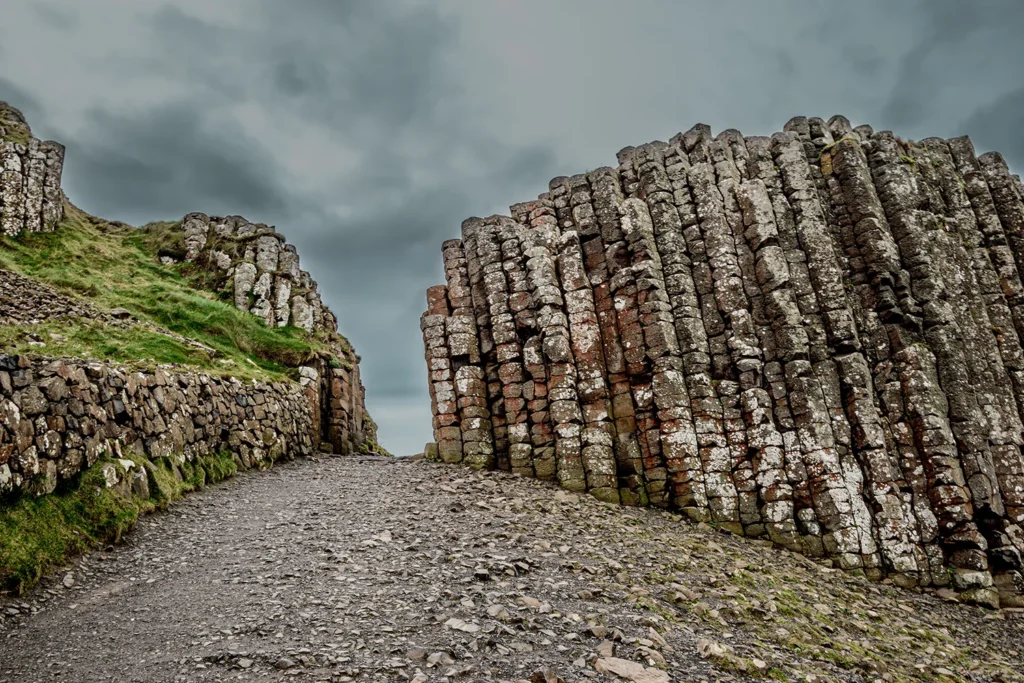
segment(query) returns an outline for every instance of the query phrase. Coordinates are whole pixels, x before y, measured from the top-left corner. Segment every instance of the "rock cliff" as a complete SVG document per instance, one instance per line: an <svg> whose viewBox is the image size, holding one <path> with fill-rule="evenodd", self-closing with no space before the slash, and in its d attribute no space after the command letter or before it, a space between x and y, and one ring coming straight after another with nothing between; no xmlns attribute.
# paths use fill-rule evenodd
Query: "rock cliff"
<svg viewBox="0 0 1024 683"><path fill-rule="evenodd" d="M537 200L513 205L510 216L466 219L461 236L442 245L447 284L429 289L423 327L436 436L427 456L552 480L609 501L677 508L690 517L876 577L889 576L902 585L948 586L986 604L1024 605L1021 555L1024 550L1024 354L1020 345L1024 330L1024 189L997 152L977 156L969 139L907 141L836 116L829 120L797 117L771 137L752 137L699 125L669 140L620 150L617 165L554 180Z"/></svg>
<svg viewBox="0 0 1024 683"><path fill-rule="evenodd" d="M181 259L205 267L213 276L215 289L230 290L237 308L249 311L264 320L268 326L296 326L311 332L321 331L331 334L337 333L337 319L323 304L317 290L317 284L306 271L300 269L298 252L272 226L254 224L239 216L211 217L201 213L189 213L182 221ZM164 263L172 263L176 260L174 255L162 255Z"/></svg>
<svg viewBox="0 0 1024 683"><path fill-rule="evenodd" d="M4 102L0 102L0 233L9 236L16 236L24 232L52 231L63 215L61 179L65 149L59 143L39 140L34 137L21 112Z"/></svg>
<svg viewBox="0 0 1024 683"><path fill-rule="evenodd" d="M293 326L304 330L326 344L329 351L313 364L322 387L321 421L324 426L325 439L337 453L349 453L368 448L378 450L375 428L365 409L365 390L359 374L359 358L345 339L339 335L337 318L322 302L317 285L308 272L301 269L298 251L272 226L251 222L240 216L212 217L202 213L189 213L180 222L153 227L165 233L159 255L162 262L171 265L181 262L186 265L185 273L241 310L250 312L270 327Z"/></svg>

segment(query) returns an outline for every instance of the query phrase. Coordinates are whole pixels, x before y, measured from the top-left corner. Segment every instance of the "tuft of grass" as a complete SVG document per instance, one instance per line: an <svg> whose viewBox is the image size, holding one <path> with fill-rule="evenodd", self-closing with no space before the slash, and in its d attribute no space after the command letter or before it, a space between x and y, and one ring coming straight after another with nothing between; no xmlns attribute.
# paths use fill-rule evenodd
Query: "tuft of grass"
<svg viewBox="0 0 1024 683"><path fill-rule="evenodd" d="M214 348L217 359L214 365L233 362L232 374L245 376L238 368L249 368L258 375L292 376L288 369L303 364L327 347L325 342L296 327L269 327L258 317L235 308L231 302L221 301L213 293L196 288L181 272L182 266L163 266L156 257L162 243L169 242L172 223L159 224L153 235L122 224L110 223L90 216L68 203L64 218L53 233L29 233L16 238L0 237L0 266L47 283L70 294L85 297L100 308L125 308L136 317ZM183 349L180 343L161 342L137 331L134 342L121 358L135 352L159 362L203 362L194 352ZM83 344L95 337L85 328L74 335ZM104 352L93 343L93 353L101 356Z"/></svg>
<svg viewBox="0 0 1024 683"><path fill-rule="evenodd" d="M185 258L186 252L181 225L181 221L153 221L139 228L138 233L132 236L132 240L145 251L155 255L159 258L164 257L169 257L179 261Z"/></svg>
<svg viewBox="0 0 1024 683"><path fill-rule="evenodd" d="M49 355L108 360L129 365L138 362L145 364L170 363L193 366L214 372L222 369L208 352L166 335L140 326L125 328L108 325L100 321L76 319L29 325L9 325L0 327L0 345L10 353L25 354L43 352ZM39 339L46 345L41 347L33 343Z"/></svg>

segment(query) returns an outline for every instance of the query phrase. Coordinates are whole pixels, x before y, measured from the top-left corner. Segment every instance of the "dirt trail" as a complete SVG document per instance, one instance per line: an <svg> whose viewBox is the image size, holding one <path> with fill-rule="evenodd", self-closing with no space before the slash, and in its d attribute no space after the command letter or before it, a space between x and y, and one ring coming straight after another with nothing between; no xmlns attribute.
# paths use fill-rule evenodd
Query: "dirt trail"
<svg viewBox="0 0 1024 683"><path fill-rule="evenodd" d="M39 681L517 681L612 681L614 669L650 683L768 676L788 680L930 680L1019 681L1024 661L1024 620L1015 612L992 613L824 569L803 558L683 522L666 512L609 506L535 481L424 463L372 457L318 458L237 477L142 520L120 548L89 554L21 600L0 600L0 683Z"/></svg>

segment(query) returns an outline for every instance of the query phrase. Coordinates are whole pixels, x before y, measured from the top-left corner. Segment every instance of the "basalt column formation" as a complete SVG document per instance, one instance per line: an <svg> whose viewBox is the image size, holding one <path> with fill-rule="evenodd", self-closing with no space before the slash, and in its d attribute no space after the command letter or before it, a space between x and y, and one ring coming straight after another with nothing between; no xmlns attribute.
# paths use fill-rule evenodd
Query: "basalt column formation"
<svg viewBox="0 0 1024 683"><path fill-rule="evenodd" d="M51 141L41 141L33 136L21 112L4 102L0 102L0 235L16 236L24 232L51 232L63 214L61 180L65 150L64 145Z"/></svg>
<svg viewBox="0 0 1024 683"><path fill-rule="evenodd" d="M663 142L620 150L617 166L553 180L538 200L512 205L510 215L465 220L461 237L442 246L447 284L429 289L422 320L436 437L427 452L447 462L510 470L623 504L659 506L850 569L907 585L950 586L981 603L1024 606L1021 555L1024 550L1024 352L1024 188L997 152L977 156L969 139L908 141L836 118L795 118L772 137L745 137L733 129L715 136L702 124Z"/></svg>
<svg viewBox="0 0 1024 683"><path fill-rule="evenodd" d="M303 381L319 385L319 410L315 417L324 438L335 453L346 454L376 447L376 428L365 409L365 390L360 377L359 357L344 338L339 335L337 316L322 303L317 283L308 272L300 268L300 255L273 226L251 222L241 216L218 217L196 212L186 215L179 224L172 224L175 238L159 257L165 265L183 261L205 274L205 281L212 290L229 295L237 309L250 312L263 320L268 327L298 326L325 342L329 351L324 357L305 362Z"/></svg>

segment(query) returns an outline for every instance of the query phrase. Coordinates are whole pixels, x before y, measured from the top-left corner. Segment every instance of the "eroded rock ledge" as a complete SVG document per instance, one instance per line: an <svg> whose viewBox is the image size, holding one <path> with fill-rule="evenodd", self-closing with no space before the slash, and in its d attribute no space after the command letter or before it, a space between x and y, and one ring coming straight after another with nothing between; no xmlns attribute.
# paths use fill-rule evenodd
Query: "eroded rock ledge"
<svg viewBox="0 0 1024 683"><path fill-rule="evenodd" d="M745 137L733 129L715 136L702 124L670 139L619 151L618 166L553 180L538 200L511 206L511 216L467 219L460 239L443 243L446 285L427 290L428 310L421 319L428 361L436 443L426 449L443 460L548 479L609 501L678 508L692 518L775 543L837 565L908 585L951 586L982 603L1023 606L1024 436L1024 286L1024 189L997 152L977 157L969 139L907 141L837 118L794 118L772 137Z"/></svg>

